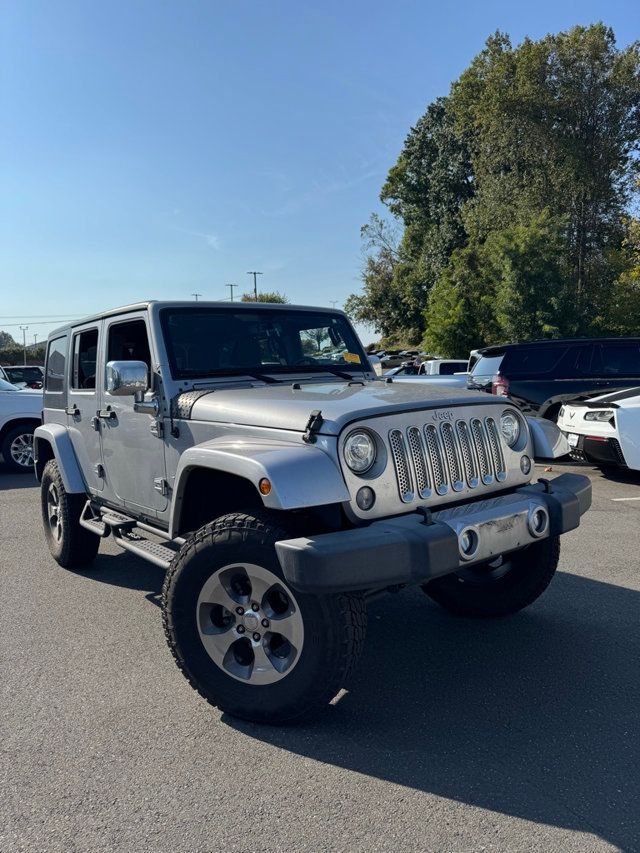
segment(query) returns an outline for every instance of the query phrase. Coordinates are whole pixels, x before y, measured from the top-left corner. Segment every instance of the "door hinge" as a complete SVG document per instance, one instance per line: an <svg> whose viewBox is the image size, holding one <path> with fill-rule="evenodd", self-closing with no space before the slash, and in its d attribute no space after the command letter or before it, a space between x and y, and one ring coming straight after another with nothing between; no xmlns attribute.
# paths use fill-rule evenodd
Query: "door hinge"
<svg viewBox="0 0 640 853"><path fill-rule="evenodd" d="M169 485L166 479L162 478L154 478L153 485L154 483L154 489L162 495L167 496L169 492Z"/></svg>

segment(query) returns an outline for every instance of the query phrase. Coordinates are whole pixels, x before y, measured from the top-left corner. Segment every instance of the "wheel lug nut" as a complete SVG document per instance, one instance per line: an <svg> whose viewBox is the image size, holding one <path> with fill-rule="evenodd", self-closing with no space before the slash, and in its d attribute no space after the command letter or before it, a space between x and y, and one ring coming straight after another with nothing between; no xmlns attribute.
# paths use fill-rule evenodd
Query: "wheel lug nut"
<svg viewBox="0 0 640 853"><path fill-rule="evenodd" d="M266 619L262 619L261 623L263 627L267 628L269 626L269 622L268 619L264 618Z"/></svg>
<svg viewBox="0 0 640 853"><path fill-rule="evenodd" d="M257 603L253 603L252 605L252 609L255 613L256 612L259 610L259 606Z"/></svg>
<svg viewBox="0 0 640 853"><path fill-rule="evenodd" d="M238 633L241 634L245 632L245 627L242 625L238 625L236 630L237 630Z"/></svg>
<svg viewBox="0 0 640 853"><path fill-rule="evenodd" d="M236 608L236 613L239 615L243 615L244 613L245 612L243 607L239 606L237 607Z"/></svg>
<svg viewBox="0 0 640 853"><path fill-rule="evenodd" d="M255 641L259 641L260 639L260 635L257 631L253 634L253 638Z"/></svg>

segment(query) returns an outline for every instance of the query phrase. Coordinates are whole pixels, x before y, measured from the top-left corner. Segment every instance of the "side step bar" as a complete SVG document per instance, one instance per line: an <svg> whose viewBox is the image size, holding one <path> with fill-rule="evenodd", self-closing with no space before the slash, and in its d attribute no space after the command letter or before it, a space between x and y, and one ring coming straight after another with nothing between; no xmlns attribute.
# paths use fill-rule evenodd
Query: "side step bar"
<svg viewBox="0 0 640 853"><path fill-rule="evenodd" d="M168 569L177 551L170 547L169 543L166 544L149 540L144 538L133 532L121 531L113 527L112 532L114 539L122 548L131 552L164 569Z"/></svg>
<svg viewBox="0 0 640 853"><path fill-rule="evenodd" d="M102 538L106 538L111 534L118 545L124 549L129 551L164 569L168 568L177 551L184 540L178 537L175 541L158 542L140 535L138 523L135 519L110 509L103 509L96 511L88 499L79 520L81 526ZM144 525L144 529L148 529L152 533L156 532ZM157 536L162 537L162 533L158 532Z"/></svg>

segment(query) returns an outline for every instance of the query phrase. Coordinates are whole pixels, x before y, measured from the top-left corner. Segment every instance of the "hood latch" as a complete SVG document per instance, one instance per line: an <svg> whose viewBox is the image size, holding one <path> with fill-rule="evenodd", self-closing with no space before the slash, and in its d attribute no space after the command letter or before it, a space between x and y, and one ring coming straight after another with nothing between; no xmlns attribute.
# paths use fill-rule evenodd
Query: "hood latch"
<svg viewBox="0 0 640 853"><path fill-rule="evenodd" d="M316 410L311 413L305 428L305 431L302 438L305 443L315 443L316 439L315 433L320 427L323 421L322 415L320 410Z"/></svg>

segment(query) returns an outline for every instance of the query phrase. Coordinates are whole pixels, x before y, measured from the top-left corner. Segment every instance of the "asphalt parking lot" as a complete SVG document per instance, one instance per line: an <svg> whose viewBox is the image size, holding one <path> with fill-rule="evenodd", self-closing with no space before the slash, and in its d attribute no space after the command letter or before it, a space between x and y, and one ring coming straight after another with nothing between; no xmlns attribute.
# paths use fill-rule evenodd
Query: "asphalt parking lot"
<svg viewBox="0 0 640 853"><path fill-rule="evenodd" d="M349 691L319 722L294 729L263 728L224 717L201 700L178 672L165 645L158 604L163 572L104 542L93 572L74 574L58 568L46 551L40 529L38 490L32 478L10 475L0 467L1 673L0 851L384 851L640 851L640 530L640 477L605 478L593 468L594 506L580 530L565 536L560 571L546 594L527 611L509 619L486 622L452 618L414 589L371 604L365 654Z"/></svg>

